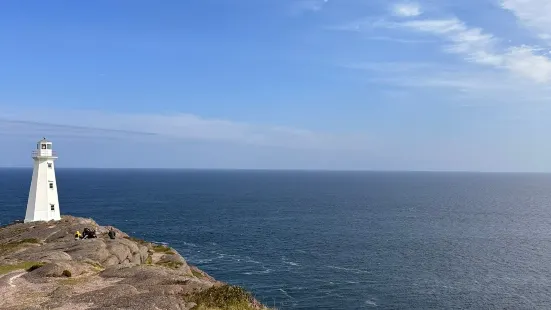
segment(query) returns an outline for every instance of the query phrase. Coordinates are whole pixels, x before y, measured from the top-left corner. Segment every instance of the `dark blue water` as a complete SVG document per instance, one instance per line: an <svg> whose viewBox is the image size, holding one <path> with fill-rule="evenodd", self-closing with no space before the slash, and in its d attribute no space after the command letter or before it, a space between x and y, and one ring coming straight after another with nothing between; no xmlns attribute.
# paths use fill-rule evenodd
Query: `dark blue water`
<svg viewBox="0 0 551 310"><path fill-rule="evenodd" d="M329 172L208 171L162 170L61 170L57 171L61 213L94 218L101 224L112 224L136 236L150 240L168 242L189 260L218 279L246 287L265 303L285 309L551 309L551 175L525 174ZM2 169L0 173L0 220L2 224L23 218L32 170Z"/></svg>

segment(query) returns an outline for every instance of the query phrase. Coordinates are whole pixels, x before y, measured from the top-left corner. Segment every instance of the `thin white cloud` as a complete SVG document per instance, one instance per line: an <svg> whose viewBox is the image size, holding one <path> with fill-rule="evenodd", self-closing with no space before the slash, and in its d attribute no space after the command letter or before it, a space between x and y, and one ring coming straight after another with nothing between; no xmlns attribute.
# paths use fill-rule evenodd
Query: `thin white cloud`
<svg viewBox="0 0 551 310"><path fill-rule="evenodd" d="M551 82L551 53L536 46L526 45L512 45L482 28L470 26L463 21L455 17L438 19L418 18L422 11L420 6L416 12L416 5L410 3L411 8L404 4L398 4L391 6L391 10L395 16L403 17L408 16L413 18L408 19L384 18L376 20L373 17L366 19L348 23L331 28L337 30L371 33L374 29L383 28L391 31L403 37L403 30L418 35L411 38L412 40L426 39L428 34L443 41L442 51L458 55L465 61L482 66L507 71L514 76L521 77L540 84ZM551 38L551 2L540 0L500 0L502 7L514 13L520 21L536 32L538 36Z"/></svg>
<svg viewBox="0 0 551 310"><path fill-rule="evenodd" d="M387 36L374 36L366 38L367 40L380 41L394 42L397 43L414 44L429 43L434 41L428 40L423 40L415 39L403 38Z"/></svg>
<svg viewBox="0 0 551 310"><path fill-rule="evenodd" d="M394 23L388 24L392 27L401 27L406 29L438 36L447 41L446 51L466 55L468 60L484 64L490 64L496 66L502 65L503 59L495 53L496 39L490 34L485 33L481 28L469 28L461 21L455 18L450 19L430 20L431 19L409 21L398 23Z"/></svg>
<svg viewBox="0 0 551 310"><path fill-rule="evenodd" d="M535 83L528 79L510 74L505 74L501 71L491 68L479 68L475 66L443 66L437 62L432 64L426 63L401 63L399 64L392 64L379 67L377 64L372 64L378 74L367 80L371 83L389 85L405 88L415 93L430 93L430 97L435 95L431 92L442 90L446 95L444 101L458 103L462 105L466 102L475 106L482 105L529 103L548 103L551 99L551 86ZM365 64L352 69L363 69L373 71L369 65Z"/></svg>
<svg viewBox="0 0 551 310"><path fill-rule="evenodd" d="M524 76L527 76L539 82L548 82L551 77L551 59L543 55L536 55L533 48L525 46L519 47L512 47L505 56L507 67L514 72Z"/></svg>
<svg viewBox="0 0 551 310"><path fill-rule="evenodd" d="M294 15L299 15L308 12L316 12L321 11L328 1L329 0L300 0L293 2L291 5L291 14Z"/></svg>
<svg viewBox="0 0 551 310"><path fill-rule="evenodd" d="M500 3L502 8L507 10L514 14L521 23L531 30L535 32L535 35L551 43L551 1L545 0L501 0Z"/></svg>
<svg viewBox="0 0 551 310"><path fill-rule="evenodd" d="M422 14L422 11L420 5L416 3L399 3L392 6L392 13L394 16L403 17L416 17Z"/></svg>
<svg viewBox="0 0 551 310"><path fill-rule="evenodd" d="M376 25L389 28L399 28L432 35L437 36L448 42L443 49L448 52L460 55L467 61L502 69L506 69L514 74L528 78L536 82L542 83L551 81L551 59L541 53L536 48L528 46L521 46L501 47L502 42L493 35L480 28L472 27L467 26L464 22L456 18L448 19L427 19L399 22L383 22Z"/></svg>
<svg viewBox="0 0 551 310"><path fill-rule="evenodd" d="M356 63L346 64L341 67L352 69L380 72L392 73L407 72L412 71L421 70L434 67L434 64L428 63L399 62L366 62L362 63Z"/></svg>
<svg viewBox="0 0 551 310"><path fill-rule="evenodd" d="M14 132L13 128L36 127L42 127L45 131L70 132L80 136L96 135L129 136L152 139L163 138L218 142L301 149L340 150L361 150L369 146L368 139L362 135L337 135L294 128L256 125L216 119L207 119L191 114L175 114L171 115L151 114L121 114L93 111L66 111L45 109L32 111L0 106L0 120L3 124L0 128L0 134L9 134Z"/></svg>

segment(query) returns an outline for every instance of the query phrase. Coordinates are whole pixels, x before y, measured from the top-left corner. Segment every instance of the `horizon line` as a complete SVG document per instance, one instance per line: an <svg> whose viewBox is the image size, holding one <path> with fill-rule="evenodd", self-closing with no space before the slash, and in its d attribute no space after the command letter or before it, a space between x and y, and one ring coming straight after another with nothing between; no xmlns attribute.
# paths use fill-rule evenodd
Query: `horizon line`
<svg viewBox="0 0 551 310"><path fill-rule="evenodd" d="M56 167L56 170L170 170L193 171L236 171L281 172L361 172L384 173L468 173L491 174L551 174L551 171L493 171L471 170L410 170L388 169L340 169L288 168L204 168L206 167L198 168L164 167ZM32 170L32 166L0 166L0 169L27 169Z"/></svg>

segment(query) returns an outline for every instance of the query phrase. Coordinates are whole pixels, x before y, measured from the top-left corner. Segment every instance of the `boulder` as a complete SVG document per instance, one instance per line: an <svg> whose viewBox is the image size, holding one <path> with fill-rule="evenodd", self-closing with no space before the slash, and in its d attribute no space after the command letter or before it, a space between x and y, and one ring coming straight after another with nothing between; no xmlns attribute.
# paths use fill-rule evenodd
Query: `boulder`
<svg viewBox="0 0 551 310"><path fill-rule="evenodd" d="M161 257L157 263L159 265L178 270L182 273L185 274L192 275L191 269L190 268L183 257L178 254L166 254L162 256Z"/></svg>
<svg viewBox="0 0 551 310"><path fill-rule="evenodd" d="M104 240L98 239L85 239L81 240L74 240L67 242L57 243L60 250L64 251L71 256L73 260L80 261L88 259L101 262L105 260L109 257L111 253L106 249L106 245Z"/></svg>
<svg viewBox="0 0 551 310"><path fill-rule="evenodd" d="M72 260L71 256L65 252L57 250L50 251L26 251L15 254L13 257L26 260L27 261L45 262L68 261Z"/></svg>
<svg viewBox="0 0 551 310"><path fill-rule="evenodd" d="M55 262L47 263L41 267L32 271L27 274L27 276L34 277L73 277L81 275L89 271L90 268L88 266L71 261L61 261Z"/></svg>

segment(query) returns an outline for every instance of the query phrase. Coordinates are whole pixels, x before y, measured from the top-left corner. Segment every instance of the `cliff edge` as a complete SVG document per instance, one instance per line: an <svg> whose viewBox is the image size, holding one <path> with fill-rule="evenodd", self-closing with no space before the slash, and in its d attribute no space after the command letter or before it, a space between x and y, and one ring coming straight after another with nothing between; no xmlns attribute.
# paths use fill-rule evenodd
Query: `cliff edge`
<svg viewBox="0 0 551 310"><path fill-rule="evenodd" d="M247 310L267 309L243 289L217 281L196 267L189 265L177 251L169 247L133 238L113 227L99 225L91 219L64 216L60 221L52 222L18 223L0 227L0 309L55 309L59 310L98 309L125 309L140 310L159 309L176 310L189 309L206 310L210 309ZM87 227L96 231L98 238L75 240L74 234L77 230L81 232ZM110 239L107 232L112 228L116 233L116 239Z"/></svg>

